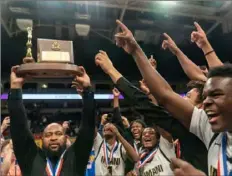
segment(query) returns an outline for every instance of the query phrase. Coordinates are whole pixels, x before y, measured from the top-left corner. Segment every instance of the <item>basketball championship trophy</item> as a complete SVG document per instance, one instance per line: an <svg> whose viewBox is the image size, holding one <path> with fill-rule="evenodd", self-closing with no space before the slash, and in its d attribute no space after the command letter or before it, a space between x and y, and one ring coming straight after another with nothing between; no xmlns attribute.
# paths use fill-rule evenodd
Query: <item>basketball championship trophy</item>
<svg viewBox="0 0 232 176"><path fill-rule="evenodd" d="M27 48L27 52L25 57L23 59L23 64L21 64L17 71L17 75L23 77L28 76L33 79L41 78L45 79L56 78L71 78L75 76L76 75L80 75L81 73L77 65L74 65L73 45L72 41L54 40L46 39L37 39L37 61L36 63L32 55L32 28L28 26L27 30L28 36L28 40L26 44Z"/></svg>

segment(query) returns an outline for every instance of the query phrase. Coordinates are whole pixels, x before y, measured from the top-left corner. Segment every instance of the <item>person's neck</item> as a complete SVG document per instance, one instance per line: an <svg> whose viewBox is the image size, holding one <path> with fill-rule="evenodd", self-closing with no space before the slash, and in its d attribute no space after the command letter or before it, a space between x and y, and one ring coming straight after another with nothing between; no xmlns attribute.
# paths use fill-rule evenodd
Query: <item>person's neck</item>
<svg viewBox="0 0 232 176"><path fill-rule="evenodd" d="M140 140L136 139L134 139L134 141L136 144L140 143Z"/></svg>
<svg viewBox="0 0 232 176"><path fill-rule="evenodd" d="M106 141L109 145L113 145L116 139L114 137L106 139Z"/></svg>
<svg viewBox="0 0 232 176"><path fill-rule="evenodd" d="M149 151L149 152L153 150L157 147L158 144L154 145L155 146L148 148L144 148Z"/></svg>

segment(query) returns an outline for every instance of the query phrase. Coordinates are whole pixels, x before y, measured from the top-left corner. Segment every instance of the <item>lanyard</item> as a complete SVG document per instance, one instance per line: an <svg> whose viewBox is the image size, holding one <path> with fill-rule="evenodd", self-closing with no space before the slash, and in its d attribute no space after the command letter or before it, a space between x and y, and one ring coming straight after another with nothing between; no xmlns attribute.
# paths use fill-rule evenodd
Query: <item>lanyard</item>
<svg viewBox="0 0 232 176"><path fill-rule="evenodd" d="M58 162L55 167L54 169L52 166L51 162L47 157L47 161L46 170L48 176L60 176L60 174L63 164L63 158L66 151L66 149L61 156Z"/></svg>
<svg viewBox="0 0 232 176"><path fill-rule="evenodd" d="M143 167L146 163L152 159L158 150L159 146L156 146L150 153L146 152L142 153L140 157L140 160L137 166L139 168ZM145 158L143 157L146 156ZM145 159L142 159L143 158Z"/></svg>
<svg viewBox="0 0 232 176"><path fill-rule="evenodd" d="M103 146L103 150L105 161L107 166L109 166L111 161L112 161L113 156L116 150L117 150L118 144L116 140L115 141L113 145L112 150L110 152L110 156L108 156L108 150L109 150L105 140L104 141Z"/></svg>
<svg viewBox="0 0 232 176"><path fill-rule="evenodd" d="M227 136L225 132L222 137L222 143L219 154L218 158L218 162L217 166L218 164L217 168L218 166L217 174L218 176L223 175L228 176L226 175L231 176L232 176L232 171L228 172L230 173L228 175L227 160L226 150L227 142ZM224 171L224 175L223 173Z"/></svg>

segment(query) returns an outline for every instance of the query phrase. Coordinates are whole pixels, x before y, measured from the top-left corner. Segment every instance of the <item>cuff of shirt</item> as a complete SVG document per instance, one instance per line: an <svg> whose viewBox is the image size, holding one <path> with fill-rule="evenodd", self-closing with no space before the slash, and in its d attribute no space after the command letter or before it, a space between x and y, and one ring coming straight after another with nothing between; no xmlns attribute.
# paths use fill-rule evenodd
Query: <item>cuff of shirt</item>
<svg viewBox="0 0 232 176"><path fill-rule="evenodd" d="M9 93L8 94L8 101L9 99L14 100L18 100L22 99L22 89L10 89Z"/></svg>

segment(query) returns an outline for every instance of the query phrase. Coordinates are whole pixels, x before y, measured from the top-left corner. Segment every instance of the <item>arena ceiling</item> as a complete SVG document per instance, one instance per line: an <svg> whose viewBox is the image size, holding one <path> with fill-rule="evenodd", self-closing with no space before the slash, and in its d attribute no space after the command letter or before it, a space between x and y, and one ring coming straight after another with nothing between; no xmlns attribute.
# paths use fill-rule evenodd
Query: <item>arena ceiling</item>
<svg viewBox="0 0 232 176"><path fill-rule="evenodd" d="M120 19L130 28L148 56L153 54L158 63L158 69L163 76L169 81L173 83L186 81L186 77L183 72L177 60L170 52L161 50L162 35L163 31L169 33L185 53L198 65L206 65L203 54L195 45L190 42L190 34L194 29L193 22L197 21L207 33L210 41L220 57L224 62L231 61L232 51L231 52L232 33L232 1L149 1L127 0L87 1L1 1L1 49L2 79L7 80L11 65L22 63L22 59L25 55L25 45L27 38L26 33L19 30L16 23L16 19L33 19L33 55L36 59L36 42L37 38L44 38L66 40L70 40L74 41L75 64L83 65L94 80L105 80L107 78L101 70L94 65L94 57L99 49L107 51L116 67L128 78L136 81L141 78L139 73L132 58L115 46L114 39L114 35L118 30L114 20ZM77 36L75 29L75 24L85 24L90 25L90 34L86 37Z"/></svg>

